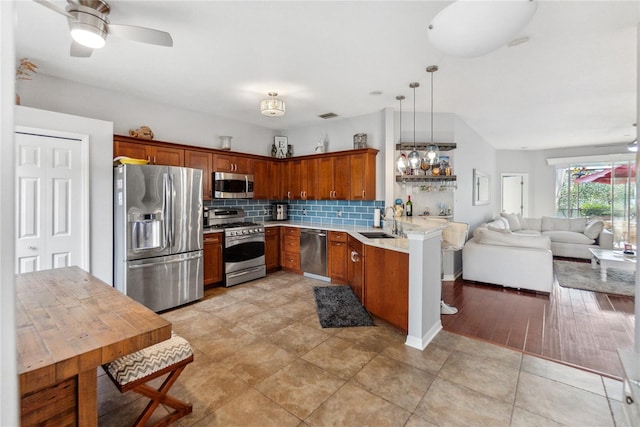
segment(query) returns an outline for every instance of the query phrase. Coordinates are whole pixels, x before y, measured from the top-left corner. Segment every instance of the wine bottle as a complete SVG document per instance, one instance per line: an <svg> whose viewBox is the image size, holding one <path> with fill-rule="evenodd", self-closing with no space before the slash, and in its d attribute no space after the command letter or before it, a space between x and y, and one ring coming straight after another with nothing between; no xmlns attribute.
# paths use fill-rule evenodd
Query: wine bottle
<svg viewBox="0 0 640 427"><path fill-rule="evenodd" d="M411 201L411 197L409 194L408 199L408 200L406 204L406 216L412 216L412 207L413 203Z"/></svg>

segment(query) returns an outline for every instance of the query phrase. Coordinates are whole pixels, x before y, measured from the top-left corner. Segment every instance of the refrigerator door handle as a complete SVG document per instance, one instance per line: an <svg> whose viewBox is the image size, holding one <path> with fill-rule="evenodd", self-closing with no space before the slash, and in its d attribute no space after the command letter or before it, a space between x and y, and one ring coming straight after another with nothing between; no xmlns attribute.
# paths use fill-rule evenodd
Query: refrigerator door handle
<svg viewBox="0 0 640 427"><path fill-rule="evenodd" d="M165 220L164 223L165 240L167 241L167 246L172 247L171 225L173 221L172 212L170 208L171 204L171 186L169 180L169 174L164 172L163 177L164 197L163 204L163 208Z"/></svg>
<svg viewBox="0 0 640 427"><path fill-rule="evenodd" d="M171 247L173 247L175 240L175 190L174 179L173 174L169 174L170 186L171 191L170 196L170 204L171 220L169 225L170 229Z"/></svg>
<svg viewBox="0 0 640 427"><path fill-rule="evenodd" d="M128 266L129 269L133 269L146 268L151 266L171 264L174 263L178 263L199 258L203 257L202 256L202 252L198 251L194 253L187 256L183 256L177 257L173 259L168 260L164 259L165 260L159 260L156 262L148 262L132 264Z"/></svg>

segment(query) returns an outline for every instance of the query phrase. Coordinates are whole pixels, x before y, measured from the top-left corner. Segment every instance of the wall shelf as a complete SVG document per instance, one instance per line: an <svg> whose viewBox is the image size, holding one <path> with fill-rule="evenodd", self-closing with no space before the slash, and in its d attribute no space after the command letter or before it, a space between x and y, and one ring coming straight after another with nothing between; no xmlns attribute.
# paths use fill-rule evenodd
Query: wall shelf
<svg viewBox="0 0 640 427"><path fill-rule="evenodd" d="M396 175L395 178L396 182L410 182L433 181L454 181L458 178L455 175L445 176L417 175Z"/></svg>
<svg viewBox="0 0 640 427"><path fill-rule="evenodd" d="M434 142L435 143L425 142L416 142L415 145L416 150L422 151L426 151L426 147L430 145L437 145L440 151L448 151L456 149L456 143ZM414 149L414 143L406 142L401 142L396 144L396 150L401 151L410 151Z"/></svg>

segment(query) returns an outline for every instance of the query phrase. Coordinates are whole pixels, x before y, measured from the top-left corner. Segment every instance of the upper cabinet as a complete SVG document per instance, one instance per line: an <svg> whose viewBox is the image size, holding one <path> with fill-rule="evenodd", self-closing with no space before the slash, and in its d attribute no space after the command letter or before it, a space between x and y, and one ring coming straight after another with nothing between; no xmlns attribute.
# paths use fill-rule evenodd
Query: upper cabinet
<svg viewBox="0 0 640 427"><path fill-rule="evenodd" d="M376 192L376 158L378 150L370 148L302 156L284 159L276 159L268 157L177 144L159 141L153 141L114 135L114 157L121 156L148 160L150 164L174 166L184 166L203 170L203 200L213 200L212 172L228 172L254 175L254 199L265 200L375 200Z"/></svg>
<svg viewBox="0 0 640 427"><path fill-rule="evenodd" d="M203 200L210 200L213 198L212 189L212 167L213 155L210 153L205 151L185 150L185 166L188 167L202 170L203 190Z"/></svg>
<svg viewBox="0 0 640 427"><path fill-rule="evenodd" d="M323 157L318 160L318 198L325 200L347 200L350 193L351 177L351 155L343 155L339 156Z"/></svg>
<svg viewBox="0 0 640 427"><path fill-rule="evenodd" d="M161 144L155 144L151 141L142 140L128 137L118 136L114 136L114 157L123 156L140 159L144 159L148 160L149 164L175 166L184 166L185 156L185 150L168 146Z"/></svg>
<svg viewBox="0 0 640 427"><path fill-rule="evenodd" d="M350 155L350 162L351 171L350 184L350 191L349 200L375 200L376 192L376 160L377 150L368 149L364 152Z"/></svg>
<svg viewBox="0 0 640 427"><path fill-rule="evenodd" d="M220 154L216 153L213 157L214 165L214 171L219 172L225 172L249 174L253 173L253 166L251 158L230 154Z"/></svg>

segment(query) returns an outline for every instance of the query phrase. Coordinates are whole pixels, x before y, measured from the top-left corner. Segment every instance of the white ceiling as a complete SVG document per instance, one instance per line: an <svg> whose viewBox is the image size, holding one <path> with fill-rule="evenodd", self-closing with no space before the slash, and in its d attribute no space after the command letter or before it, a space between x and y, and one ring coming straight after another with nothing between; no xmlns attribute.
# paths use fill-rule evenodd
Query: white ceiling
<svg viewBox="0 0 640 427"><path fill-rule="evenodd" d="M436 63L441 68L434 76L434 110L456 114L497 149L536 149L620 143L635 139L636 106L638 1L539 1L537 12L520 35L530 36L529 44L503 48L479 58L461 59L446 56L430 46L426 34L428 21L451 2L437 1L111 1L110 22L150 27L170 32L174 40L174 48L153 46L110 37L105 48L95 51L91 58L70 58L67 19L30 0L17 2L17 55L35 61L41 73L131 94L195 111L205 112L279 130L319 123L318 114L333 112L344 118L371 113L390 107L397 109L396 95L407 95L402 111L412 111L413 96L408 84L418 80L416 111L429 112L429 76L424 69ZM287 114L279 119L260 116L257 106L269 91L277 91L287 105ZM67 2L55 0L62 9Z"/></svg>

